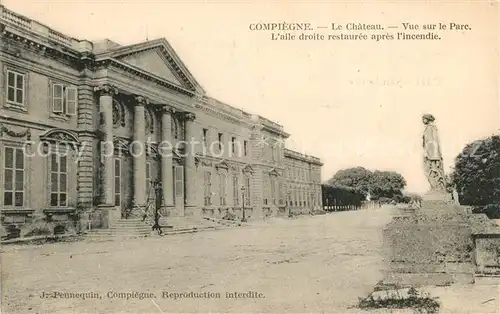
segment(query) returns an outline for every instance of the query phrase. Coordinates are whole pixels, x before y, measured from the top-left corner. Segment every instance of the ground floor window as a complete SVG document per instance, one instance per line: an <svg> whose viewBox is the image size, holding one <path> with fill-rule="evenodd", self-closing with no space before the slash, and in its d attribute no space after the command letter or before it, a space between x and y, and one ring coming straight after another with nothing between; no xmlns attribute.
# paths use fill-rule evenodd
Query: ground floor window
<svg viewBox="0 0 500 314"><path fill-rule="evenodd" d="M68 157L64 155L53 153L50 158L50 186L50 207L64 207L68 206Z"/></svg>
<svg viewBox="0 0 500 314"><path fill-rule="evenodd" d="M270 179L271 189L271 194L272 204L275 205L276 205L276 179L272 178Z"/></svg>
<svg viewBox="0 0 500 314"><path fill-rule="evenodd" d="M4 181L3 205L11 207L24 207L25 199L25 162L23 150L24 149L11 147L5 147L4 152Z"/></svg>
<svg viewBox="0 0 500 314"><path fill-rule="evenodd" d="M226 204L226 175L222 173L220 174L219 175L219 186L220 204L221 206L225 206Z"/></svg>
<svg viewBox="0 0 500 314"><path fill-rule="evenodd" d="M121 176L122 165L120 159L115 159L114 162L114 200L115 206L120 206L121 204Z"/></svg>
<svg viewBox="0 0 500 314"><path fill-rule="evenodd" d="M182 198L184 193L184 167L182 166L175 166L174 169L174 194L176 199Z"/></svg>
<svg viewBox="0 0 500 314"><path fill-rule="evenodd" d="M155 192L152 188L151 179L152 181L151 172L151 164L150 162L146 162L146 189L147 197L150 199L154 198Z"/></svg>
<svg viewBox="0 0 500 314"><path fill-rule="evenodd" d="M239 189L238 191L239 183L238 177L239 176L235 175L233 177L233 196L234 206L239 205Z"/></svg>
<svg viewBox="0 0 500 314"><path fill-rule="evenodd" d="M251 182L250 177L247 176L245 179L245 194L246 192L245 199L245 205L250 206L251 204Z"/></svg>
<svg viewBox="0 0 500 314"><path fill-rule="evenodd" d="M285 202L284 186L283 183L280 182L278 187L279 203L281 205L283 205Z"/></svg>
<svg viewBox="0 0 500 314"><path fill-rule="evenodd" d="M207 206L211 205L211 172L207 171L204 174L204 205Z"/></svg>

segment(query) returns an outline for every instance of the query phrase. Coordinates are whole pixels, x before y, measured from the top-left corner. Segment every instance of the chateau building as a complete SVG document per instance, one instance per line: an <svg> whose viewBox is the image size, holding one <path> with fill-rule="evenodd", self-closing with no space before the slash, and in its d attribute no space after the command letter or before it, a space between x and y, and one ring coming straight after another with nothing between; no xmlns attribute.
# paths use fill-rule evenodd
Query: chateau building
<svg viewBox="0 0 500 314"><path fill-rule="evenodd" d="M94 226L106 228L136 209L143 208L155 198L153 181L161 182L163 187L163 216L205 216L224 217L229 211L240 217L244 210L250 219L285 214L289 211L300 213L321 207L320 175L322 163L318 158L301 154L284 148L284 140L289 137L282 126L258 115L248 113L209 97L164 38L123 46L107 39L93 42L69 37L35 21L0 6L0 92L0 177L1 189L0 204L3 225L19 227L37 219L59 221L64 225L82 217L74 215L81 212L88 213Z"/></svg>

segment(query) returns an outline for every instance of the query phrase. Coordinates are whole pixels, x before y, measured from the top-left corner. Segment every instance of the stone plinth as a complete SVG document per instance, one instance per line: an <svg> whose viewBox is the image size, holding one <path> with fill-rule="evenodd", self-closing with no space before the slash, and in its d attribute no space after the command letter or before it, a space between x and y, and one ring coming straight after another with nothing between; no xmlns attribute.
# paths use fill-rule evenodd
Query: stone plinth
<svg viewBox="0 0 500 314"><path fill-rule="evenodd" d="M402 212L384 229L384 246L386 257L388 262L386 283L416 286L430 284L447 284L455 282L473 282L474 267L473 258L474 245L472 237L474 230L474 224L469 218L464 208L456 205L447 197L437 193L425 195L421 209Z"/></svg>
<svg viewBox="0 0 500 314"><path fill-rule="evenodd" d="M475 253L474 257L477 268L477 273L484 275L491 275L500 276L500 231L498 227L492 226L489 230L485 230L481 232L473 234L474 241L475 245Z"/></svg>

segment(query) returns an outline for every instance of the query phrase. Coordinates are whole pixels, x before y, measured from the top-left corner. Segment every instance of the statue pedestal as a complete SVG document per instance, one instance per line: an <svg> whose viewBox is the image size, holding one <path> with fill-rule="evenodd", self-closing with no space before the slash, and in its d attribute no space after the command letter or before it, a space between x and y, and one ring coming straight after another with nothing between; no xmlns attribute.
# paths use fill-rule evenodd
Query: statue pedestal
<svg viewBox="0 0 500 314"><path fill-rule="evenodd" d="M392 222L384 229L384 247L387 264L385 283L403 286L409 286L450 284L455 282L464 283L473 283L474 266L472 258L473 252L472 225L465 210L451 201L451 196L443 192L430 192L424 197L421 208L396 216Z"/></svg>
<svg viewBox="0 0 500 314"><path fill-rule="evenodd" d="M452 202L452 195L449 193L445 191L429 191L423 196L423 200L424 202L429 201L433 202L448 203Z"/></svg>

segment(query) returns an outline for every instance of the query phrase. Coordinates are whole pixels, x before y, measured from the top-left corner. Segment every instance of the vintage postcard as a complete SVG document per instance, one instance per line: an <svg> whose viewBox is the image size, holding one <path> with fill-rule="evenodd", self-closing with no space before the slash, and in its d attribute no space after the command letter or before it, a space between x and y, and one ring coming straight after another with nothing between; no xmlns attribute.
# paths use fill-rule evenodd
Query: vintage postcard
<svg viewBox="0 0 500 314"><path fill-rule="evenodd" d="M500 313L500 105L499 100L500 14L498 1L168 1L3 0L0 5L0 230L1 313L489 313Z"/></svg>

